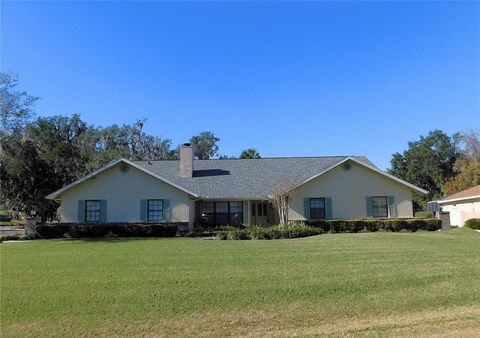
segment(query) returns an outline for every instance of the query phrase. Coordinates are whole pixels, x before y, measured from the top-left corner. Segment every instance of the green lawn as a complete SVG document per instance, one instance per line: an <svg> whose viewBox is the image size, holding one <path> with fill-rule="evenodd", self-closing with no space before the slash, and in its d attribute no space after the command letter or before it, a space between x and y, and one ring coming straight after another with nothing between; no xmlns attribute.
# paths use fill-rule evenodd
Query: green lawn
<svg viewBox="0 0 480 338"><path fill-rule="evenodd" d="M1 336L117 336L240 335L309 336L313 335L408 336L476 336L480 335L480 233L465 228L446 232L338 234L290 240L256 241L214 241L181 238L169 239L133 239L74 241L43 241L1 244Z"/></svg>

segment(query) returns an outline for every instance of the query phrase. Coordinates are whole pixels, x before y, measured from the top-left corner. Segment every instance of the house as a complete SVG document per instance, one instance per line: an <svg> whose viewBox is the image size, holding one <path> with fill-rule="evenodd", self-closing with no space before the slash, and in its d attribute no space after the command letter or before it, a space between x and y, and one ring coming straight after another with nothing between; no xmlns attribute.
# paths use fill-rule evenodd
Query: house
<svg viewBox="0 0 480 338"><path fill-rule="evenodd" d="M119 222L171 222L187 224L191 227L195 225L253 224L262 225L272 225L278 223L278 217L268 200L278 185L287 182L295 192L289 203L289 220L412 217L412 191L425 195L426 191L380 170L364 156L297 157L250 159L206 160L194 160L191 146L186 144L180 148L180 161L132 161L121 159L107 165L47 196L47 198L61 202L61 222L86 223Z"/></svg>
<svg viewBox="0 0 480 338"><path fill-rule="evenodd" d="M479 185L452 195L447 196L437 201L437 203L441 206L442 212L449 212L450 225L453 225L463 227L466 220L473 218L480 218L480 185Z"/></svg>

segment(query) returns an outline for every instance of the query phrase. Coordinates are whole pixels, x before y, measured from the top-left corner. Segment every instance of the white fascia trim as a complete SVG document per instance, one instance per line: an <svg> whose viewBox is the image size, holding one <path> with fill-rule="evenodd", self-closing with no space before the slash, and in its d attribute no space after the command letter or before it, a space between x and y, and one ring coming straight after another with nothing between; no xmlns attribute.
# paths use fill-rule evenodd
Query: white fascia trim
<svg viewBox="0 0 480 338"><path fill-rule="evenodd" d="M140 170L168 184L194 197L198 197L198 195L154 173L138 165L127 159L121 158L110 163L77 180L50 194L44 197L48 199L52 200L56 199L59 195L68 190L72 188L86 180L94 177L100 173L117 164L123 162Z"/></svg>
<svg viewBox="0 0 480 338"><path fill-rule="evenodd" d="M446 203L459 201L463 201L467 200L480 198L480 195L475 195L471 196L458 198L450 199L448 199L436 201L440 204Z"/></svg>
<svg viewBox="0 0 480 338"><path fill-rule="evenodd" d="M295 189L320 176L333 169L346 162L350 160L369 169L400 183L407 186L411 189L415 191L424 194L429 193L425 190L405 181L385 172L378 169L372 166L361 162L350 156L332 166L326 169L320 173L312 177L301 183L294 188Z"/></svg>

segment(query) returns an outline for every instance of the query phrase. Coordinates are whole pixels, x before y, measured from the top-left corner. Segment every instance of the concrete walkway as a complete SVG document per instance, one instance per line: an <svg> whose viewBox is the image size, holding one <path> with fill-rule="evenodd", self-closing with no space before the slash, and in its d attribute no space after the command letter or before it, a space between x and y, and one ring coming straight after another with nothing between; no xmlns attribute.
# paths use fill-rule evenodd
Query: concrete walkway
<svg viewBox="0 0 480 338"><path fill-rule="evenodd" d="M24 235L25 233L24 229L11 227L12 226L0 226L0 237L16 235Z"/></svg>

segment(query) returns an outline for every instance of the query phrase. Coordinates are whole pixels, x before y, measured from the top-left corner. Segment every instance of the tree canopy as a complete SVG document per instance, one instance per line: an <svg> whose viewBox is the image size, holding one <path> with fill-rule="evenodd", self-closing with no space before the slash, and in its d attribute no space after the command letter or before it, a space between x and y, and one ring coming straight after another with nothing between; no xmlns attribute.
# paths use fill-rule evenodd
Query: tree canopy
<svg viewBox="0 0 480 338"><path fill-rule="evenodd" d="M247 149L242 151L240 155L240 158L243 159L256 159L261 158L261 157L257 150L253 148L249 148Z"/></svg>
<svg viewBox="0 0 480 338"><path fill-rule="evenodd" d="M39 216L45 219L55 217L58 203L47 200L45 196L67 184L112 161L122 157L132 160L153 160L178 159L177 151L171 146L171 140L157 136L149 135L142 130L146 120L137 120L133 124L113 125L105 127L97 127L87 124L79 115L43 117L34 118L34 103L39 99L23 91L16 90L19 84L17 76L0 73L0 101L1 117L0 150L0 178L1 184L0 197L2 206L10 210ZM203 159L216 155L219 148L217 144L219 140L213 133L206 131L192 138L196 157Z"/></svg>
<svg viewBox="0 0 480 338"><path fill-rule="evenodd" d="M475 186L480 185L480 161L470 161L464 166L463 171L456 176L450 179L443 185L442 190L445 195L453 194L467 189Z"/></svg>
<svg viewBox="0 0 480 338"><path fill-rule="evenodd" d="M427 136L420 136L420 140L408 142L408 149L401 153L397 153L393 154L391 162L391 168L388 170L390 174L403 179L428 191L427 196L414 196L415 209L424 208L427 201L441 196L441 188L444 183L455 175L454 169L454 165L461 153L455 140L440 130L430 131Z"/></svg>
<svg viewBox="0 0 480 338"><path fill-rule="evenodd" d="M31 118L34 114L33 109L35 102L40 98L29 95L27 92L18 90L17 88L19 84L18 76L5 73L0 73L0 106L1 128L0 135L8 135L15 131L20 131Z"/></svg>
<svg viewBox="0 0 480 338"><path fill-rule="evenodd" d="M221 140L217 137L211 132L207 131L203 131L198 135L191 137L190 142L193 148L194 156L198 159L202 160L206 160L218 154L219 147L217 143Z"/></svg>

